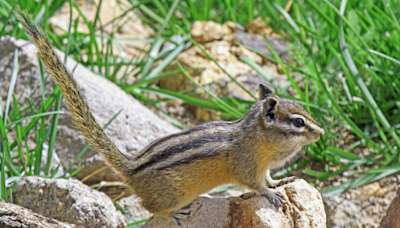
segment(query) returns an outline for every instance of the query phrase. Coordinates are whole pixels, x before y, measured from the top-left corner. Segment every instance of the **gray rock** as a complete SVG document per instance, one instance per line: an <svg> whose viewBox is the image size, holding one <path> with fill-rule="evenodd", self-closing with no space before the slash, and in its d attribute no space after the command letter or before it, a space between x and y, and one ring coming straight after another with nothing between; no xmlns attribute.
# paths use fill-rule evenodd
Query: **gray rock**
<svg viewBox="0 0 400 228"><path fill-rule="evenodd" d="M15 190L13 192L13 197L14 203L47 217L59 220L59 221L72 223L86 227L117 227L119 228L126 227L127 219L123 216L121 212L116 209L113 203L106 194L93 189L76 180L56 179L47 179L39 177L32 177L25 177L17 181Z"/></svg>
<svg viewBox="0 0 400 228"><path fill-rule="evenodd" d="M261 35L253 35L242 31L238 31L235 35L235 40L239 43L249 47L257 50L262 53L272 56L272 53ZM268 41L270 42L272 46L280 57L282 59L286 62L289 58L288 53L287 54L288 47L285 40L284 39L268 36L267 37Z"/></svg>
<svg viewBox="0 0 400 228"><path fill-rule="evenodd" d="M73 228L84 227L73 224L58 221L54 219L51 219L34 212L30 210L17 205L1 201L0 202L0 227L5 228L13 228L11 227L26 228Z"/></svg>
<svg viewBox="0 0 400 228"><path fill-rule="evenodd" d="M363 221L363 217L360 209L354 203L349 200L345 199L340 195L333 196L324 196L323 199L325 209L327 218L327 228L353 228L362 227Z"/></svg>
<svg viewBox="0 0 400 228"><path fill-rule="evenodd" d="M117 201L117 202L125 211L127 213L130 215L133 221L136 221L148 218L152 216L152 214L145 209L141 204L141 200L142 201L139 197L135 195L130 195L132 196L125 197Z"/></svg>
<svg viewBox="0 0 400 228"><path fill-rule="evenodd" d="M115 114L122 110L118 117L109 125L105 132L114 142L121 151L129 156L133 156L154 140L169 134L175 133L179 130L157 116L130 95L111 82L72 60L68 58L67 69L71 71L90 106L94 116L101 126L105 125ZM11 37L2 37L0 44L0 99L6 100L13 67L14 50L19 48L19 72L14 93L17 97L21 97L21 104L29 97L34 104L41 104L40 79L35 46L27 41L15 39ZM62 161L62 167L66 169L86 145L86 141L74 125L64 102L61 109L67 113L60 115L55 148ZM89 149L81 158L73 168L84 167L75 177L81 179L105 166L105 160L96 152ZM116 181L121 180L111 168L96 174L85 183L97 183L101 181ZM54 85L46 73L45 92L46 98L53 91ZM64 59L64 53L58 52L61 59ZM31 132L34 144L34 132ZM27 104L19 109L26 108Z"/></svg>

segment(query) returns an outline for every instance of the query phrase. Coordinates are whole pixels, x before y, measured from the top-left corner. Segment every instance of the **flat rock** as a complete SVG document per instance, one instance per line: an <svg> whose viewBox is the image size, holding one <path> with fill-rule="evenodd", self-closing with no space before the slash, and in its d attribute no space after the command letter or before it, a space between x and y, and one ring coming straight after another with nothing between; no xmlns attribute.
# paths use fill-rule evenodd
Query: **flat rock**
<svg viewBox="0 0 400 228"><path fill-rule="evenodd" d="M83 184L79 180L53 179L48 179L31 176L22 178L16 182L16 187L13 193L13 197L14 203L47 217L59 220L59 221L72 223L86 227L112 227L121 228L126 227L127 219L123 216L121 212L116 209L113 203L106 194L93 189Z"/></svg>
<svg viewBox="0 0 400 228"><path fill-rule="evenodd" d="M20 206L2 201L0 201L0 227L5 228L65 228L83 228L83 226L73 224L59 221L54 219L51 219Z"/></svg>
<svg viewBox="0 0 400 228"><path fill-rule="evenodd" d="M182 220L180 227L188 227L192 228L203 227L230 227L245 228L249 227L272 228L284 228L288 227L299 228L326 228L326 217L321 195L316 189L303 180L296 180L293 182L276 188L276 191L282 194L287 203L282 207L277 207L273 205L264 197L256 197L248 199L241 197L219 198L209 198L201 197L195 200L190 206L191 216L188 221ZM179 227L170 220L158 217L154 217L146 223L144 227Z"/></svg>

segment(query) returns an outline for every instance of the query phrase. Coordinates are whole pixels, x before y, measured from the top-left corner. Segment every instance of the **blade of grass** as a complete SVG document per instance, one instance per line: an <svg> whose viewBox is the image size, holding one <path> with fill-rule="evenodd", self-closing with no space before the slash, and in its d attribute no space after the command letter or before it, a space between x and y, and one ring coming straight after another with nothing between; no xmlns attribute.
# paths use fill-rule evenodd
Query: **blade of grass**
<svg viewBox="0 0 400 228"><path fill-rule="evenodd" d="M326 149L327 153L328 153L344 158L351 160L361 160L361 157L358 156L352 153L347 152L335 147L327 147Z"/></svg>
<svg viewBox="0 0 400 228"><path fill-rule="evenodd" d="M17 135L18 149L19 154L19 158L23 161L23 155L21 141L22 143L22 127L20 123L16 126ZM16 114L16 118L17 120L20 119L20 114L17 100L13 94L13 99L14 109ZM25 163L23 162L21 162L23 165L23 167ZM22 168L25 169L25 167Z"/></svg>
<svg viewBox="0 0 400 228"><path fill-rule="evenodd" d="M227 6L231 19L233 22L237 23L237 20L234 12L232 8L231 1L229 0L225 0L225 2Z"/></svg>
<svg viewBox="0 0 400 228"><path fill-rule="evenodd" d="M71 40L72 31L73 17L73 7L72 0L69 0L70 14L70 18L68 30L68 41L64 50L65 54L64 59L64 64L66 63L69 53L70 46Z"/></svg>
<svg viewBox="0 0 400 228"><path fill-rule="evenodd" d="M41 166L43 150L43 144L45 140L45 129L46 131L45 120L47 120L43 117L42 116L39 130L36 133L36 141L35 156L34 173L35 175L39 175L41 170Z"/></svg>
<svg viewBox="0 0 400 228"><path fill-rule="evenodd" d="M142 69L142 77L138 80L144 80L147 76L150 71L159 52L160 48L162 45L164 41L164 39L162 38L158 38L155 43L153 43L152 47L148 55L149 57L146 62L146 63Z"/></svg>
<svg viewBox="0 0 400 228"><path fill-rule="evenodd" d="M292 26L296 33L300 33L300 29L299 28L295 22L289 14L281 7L275 2L273 2L273 6L282 14L291 26Z"/></svg>
<svg viewBox="0 0 400 228"><path fill-rule="evenodd" d="M131 226L143 223L148 221L150 218L146 218L146 219L139 220L134 222L128 223L127 226Z"/></svg>
<svg viewBox="0 0 400 228"><path fill-rule="evenodd" d="M9 144L8 137L6 131L6 129L3 123L3 120L0 116L0 136L1 142L0 146L2 146L2 166L7 166L13 176L15 176L19 175L19 173L15 166L12 163L11 156L10 152L11 152ZM2 169L2 175L4 174L5 176L5 171L4 173ZM0 180L2 181L2 182L6 180L4 179Z"/></svg>
<svg viewBox="0 0 400 228"><path fill-rule="evenodd" d="M5 184L6 179L5 164L7 162L5 162L7 158L6 157L6 149L4 144L3 146L3 150L1 162L1 197L5 202L7 199L7 195L6 186L6 182ZM3 139L2 141L4 142Z"/></svg>
<svg viewBox="0 0 400 228"><path fill-rule="evenodd" d="M134 6L138 6L139 9L145 14L155 21L160 24L164 24L164 19L153 12L153 10L149 8L139 1L137 0L130 0L131 4L132 2Z"/></svg>
<svg viewBox="0 0 400 228"><path fill-rule="evenodd" d="M11 78L10 86L8 91L6 105L4 117L4 125L8 124L7 123L8 114L10 105L11 103L13 91L16 83L17 76L19 64L18 61L18 49L15 49L14 56L13 66L13 70Z"/></svg>
<svg viewBox="0 0 400 228"><path fill-rule="evenodd" d="M65 112L61 111L52 111L50 112L40 113L25 117L10 123L6 125L6 128L8 128L16 124L20 123L25 120L32 119L33 119L46 116L51 115L58 114L62 114ZM26 134L23 135L23 136L24 137Z"/></svg>
<svg viewBox="0 0 400 228"><path fill-rule="evenodd" d="M371 53L384 58L389 60L399 65L400 65L400 61L396 59L382 53L371 49L366 50L369 51Z"/></svg>
<svg viewBox="0 0 400 228"><path fill-rule="evenodd" d="M47 161L45 169L45 175L49 175L50 173L50 168L52 159L54 144L55 146L55 141L57 132L58 118L59 114L55 114L53 117L51 125L51 131L50 136L51 134L49 141L49 145ZM54 111L59 111L61 106L62 100L62 93L59 93L56 100L55 107Z"/></svg>

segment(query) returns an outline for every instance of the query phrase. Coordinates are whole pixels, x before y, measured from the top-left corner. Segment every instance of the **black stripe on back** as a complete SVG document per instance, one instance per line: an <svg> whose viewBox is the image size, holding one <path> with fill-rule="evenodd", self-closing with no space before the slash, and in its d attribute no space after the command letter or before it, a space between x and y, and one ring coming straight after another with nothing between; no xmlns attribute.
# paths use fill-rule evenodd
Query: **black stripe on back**
<svg viewBox="0 0 400 228"><path fill-rule="evenodd" d="M169 157L175 154L183 152L192 149L198 148L208 143L215 142L220 142L233 141L234 138L230 135L228 134L224 135L214 134L216 135L211 135L202 138L196 139L187 143L183 143L169 148L164 150L154 156L147 162L137 167L133 170L135 173L139 172L144 169L151 166L155 163L164 161Z"/></svg>
<svg viewBox="0 0 400 228"><path fill-rule="evenodd" d="M211 126L227 126L232 124L234 122L215 121L217 122L210 122L203 124L197 126L188 130L178 133L170 135L160 139L147 147L139 154L134 158L137 159L138 159L142 157L146 154L147 151L150 151L155 147L168 140L181 136L187 135L197 131L203 130Z"/></svg>
<svg viewBox="0 0 400 228"><path fill-rule="evenodd" d="M191 156L187 158L177 161L174 162L170 164L167 164L163 166L156 168L159 170L167 170L176 166L179 166L184 164L188 164L194 162L198 162L206 159L212 157L220 155L218 154L220 153L216 153L212 150L208 150L198 154L194 154Z"/></svg>

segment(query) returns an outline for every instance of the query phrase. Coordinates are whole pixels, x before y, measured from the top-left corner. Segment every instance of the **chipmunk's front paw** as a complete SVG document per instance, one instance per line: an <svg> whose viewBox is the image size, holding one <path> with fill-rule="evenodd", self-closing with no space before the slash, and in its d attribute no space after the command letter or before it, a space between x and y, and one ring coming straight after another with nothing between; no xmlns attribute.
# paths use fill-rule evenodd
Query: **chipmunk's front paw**
<svg viewBox="0 0 400 228"><path fill-rule="evenodd" d="M283 195L282 194L274 192L268 189L263 192L264 193L249 192L242 195L241 198L246 200L252 198L256 197L261 195L262 196L267 198L271 204L272 204L279 207L286 203L286 201L282 199Z"/></svg>
<svg viewBox="0 0 400 228"><path fill-rule="evenodd" d="M286 202L282 197L284 196L282 194L274 192L270 191L272 192L265 193L261 193L262 196L267 197L267 198L271 204L272 204L279 207L284 206L282 205L287 203Z"/></svg>

